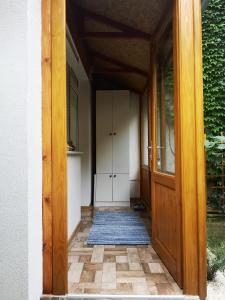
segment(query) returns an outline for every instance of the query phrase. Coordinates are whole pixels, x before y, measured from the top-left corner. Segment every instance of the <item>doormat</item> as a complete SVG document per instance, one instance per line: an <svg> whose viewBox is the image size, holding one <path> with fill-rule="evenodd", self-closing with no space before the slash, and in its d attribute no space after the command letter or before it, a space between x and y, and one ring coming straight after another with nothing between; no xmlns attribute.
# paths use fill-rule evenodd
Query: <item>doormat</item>
<svg viewBox="0 0 225 300"><path fill-rule="evenodd" d="M134 212L109 212L106 211L102 212L96 212L92 228L87 241L87 245L145 245L150 244L150 239L143 222L141 218Z"/></svg>

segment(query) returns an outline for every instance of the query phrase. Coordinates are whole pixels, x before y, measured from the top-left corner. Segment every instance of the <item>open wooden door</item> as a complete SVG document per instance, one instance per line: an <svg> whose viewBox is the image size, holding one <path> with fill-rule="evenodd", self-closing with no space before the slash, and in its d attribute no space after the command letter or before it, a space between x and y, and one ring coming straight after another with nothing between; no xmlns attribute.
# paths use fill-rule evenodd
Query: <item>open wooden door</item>
<svg viewBox="0 0 225 300"><path fill-rule="evenodd" d="M152 136L149 148L151 152L151 174L152 208L152 238L153 246L168 269L181 288L182 286L181 240L181 210L179 188L176 181L179 172L177 167L178 163L179 152L176 146L177 142L177 122L175 93L174 66L173 36L172 21L165 28L164 32L152 51L152 81L150 101L151 103L152 125Z"/></svg>
<svg viewBox="0 0 225 300"><path fill-rule="evenodd" d="M151 123L152 130L150 147L151 155L152 237L153 246L172 275L186 295L199 295L201 299L205 299L206 295L206 212L205 189L204 142L203 100L202 61L201 34L201 0L174 0L171 13L163 21L153 39L151 53L151 89L150 98L152 122Z"/></svg>

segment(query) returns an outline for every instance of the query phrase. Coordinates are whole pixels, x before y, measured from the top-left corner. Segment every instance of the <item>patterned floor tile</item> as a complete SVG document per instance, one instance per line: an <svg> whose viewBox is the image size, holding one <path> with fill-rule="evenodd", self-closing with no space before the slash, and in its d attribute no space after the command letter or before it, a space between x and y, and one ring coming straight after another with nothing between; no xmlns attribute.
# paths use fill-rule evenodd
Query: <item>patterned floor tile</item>
<svg viewBox="0 0 225 300"><path fill-rule="evenodd" d="M117 263L116 266L116 270L119 271L129 271L129 267L128 263Z"/></svg>
<svg viewBox="0 0 225 300"><path fill-rule="evenodd" d="M127 256L116 256L116 262L119 263L127 263L128 261L128 260Z"/></svg>
<svg viewBox="0 0 225 300"><path fill-rule="evenodd" d="M95 210L89 209L82 212L82 219L79 231L72 242L69 249L68 264L68 285L69 293L78 294L96 294L119 295L178 295L183 293L177 285L163 264L151 245L134 246L112 245L100 246L102 245L90 246L87 245L87 238L91 228ZM150 224L146 213L140 213L146 225L146 229L150 230ZM132 209L128 208L118 208L112 208L113 211L128 211ZM100 208L98 210L107 210L110 208Z"/></svg>
<svg viewBox="0 0 225 300"><path fill-rule="evenodd" d="M104 258L104 246L94 246L91 260L92 263L102 263Z"/></svg>
<svg viewBox="0 0 225 300"><path fill-rule="evenodd" d="M103 263L103 267L102 282L105 283L116 283L116 275L117 277L116 270L116 264L114 263Z"/></svg>

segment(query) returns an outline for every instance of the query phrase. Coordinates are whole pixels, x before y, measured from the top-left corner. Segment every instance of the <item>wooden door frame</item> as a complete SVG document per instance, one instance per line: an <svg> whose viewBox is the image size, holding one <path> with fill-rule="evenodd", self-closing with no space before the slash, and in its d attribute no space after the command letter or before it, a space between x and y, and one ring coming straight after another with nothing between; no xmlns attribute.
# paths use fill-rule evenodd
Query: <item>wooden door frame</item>
<svg viewBox="0 0 225 300"><path fill-rule="evenodd" d="M181 197L182 214L183 272L184 292L188 294L198 294L203 300L206 295L206 217L205 174L204 143L203 93L202 56L202 45L201 0L175 0L175 7L174 15L175 27L175 35L176 75L176 80L179 84L176 92L177 102L177 113L179 125L178 129L180 153L180 163L179 170Z"/></svg>
<svg viewBox="0 0 225 300"><path fill-rule="evenodd" d="M201 19L201 0L174 0L176 4L174 14L176 44L175 42L177 78L178 87L176 91L177 103L177 115L179 119L178 145L180 149L179 182L175 182L181 193L182 223L182 242L183 246L182 253L183 275L184 293L191 295L200 295L203 300L206 294L206 222L205 187L204 144L203 109L202 78ZM42 96L43 100L42 111L43 165L43 293L48 294L63 295L67 294L67 183L66 154L66 27L65 0L42 0ZM154 99L156 87L153 72L151 87L151 99ZM161 24L160 29L154 39L163 30L164 24ZM154 111L155 100L151 102L151 111Z"/></svg>
<svg viewBox="0 0 225 300"><path fill-rule="evenodd" d="M67 268L68 264L67 237L67 158L66 127L66 15L65 0L42 0L42 103L42 128L43 150L43 189L42 193L43 205L43 294L65 295L67 292Z"/></svg>

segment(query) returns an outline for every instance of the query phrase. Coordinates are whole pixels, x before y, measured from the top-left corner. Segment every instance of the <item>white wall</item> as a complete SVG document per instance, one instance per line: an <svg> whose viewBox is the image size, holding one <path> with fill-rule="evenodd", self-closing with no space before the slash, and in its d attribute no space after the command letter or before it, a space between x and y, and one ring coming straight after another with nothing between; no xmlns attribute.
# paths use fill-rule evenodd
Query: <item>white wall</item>
<svg viewBox="0 0 225 300"><path fill-rule="evenodd" d="M140 122L139 99L139 95L136 94L132 92L130 94L130 175L129 173L130 181L130 197L133 198L139 198L140 196Z"/></svg>
<svg viewBox="0 0 225 300"><path fill-rule="evenodd" d="M142 156L142 160L144 165L148 166L148 116L148 92L146 89L144 93L142 96L142 126L143 144Z"/></svg>
<svg viewBox="0 0 225 300"><path fill-rule="evenodd" d="M82 160L81 155L77 154L68 154L67 157L67 170L68 182L67 180L68 189L67 193L68 197L68 239L70 239L74 231L79 223L81 219L81 158Z"/></svg>
<svg viewBox="0 0 225 300"><path fill-rule="evenodd" d="M81 167L81 174L82 178L81 183L81 206L88 206L91 202L91 173L92 169L91 152L91 85L80 59L77 61L75 56L69 43L67 41L67 60L70 65L73 69L77 77L78 81L79 96L78 97L78 107L79 129L79 151L83 152L82 156Z"/></svg>
<svg viewBox="0 0 225 300"><path fill-rule="evenodd" d="M28 48L28 96L27 101L28 105L27 120L28 137L27 141L28 151L28 230L28 254L29 262L28 266L29 286L29 299L39 299L39 296L42 291L42 138L41 140L42 134L42 104L41 81L41 1L37 0L28 0Z"/></svg>
<svg viewBox="0 0 225 300"><path fill-rule="evenodd" d="M91 150L92 152L91 145L91 88L89 80L84 80L79 82L79 106L78 110L79 118L79 136L80 150L83 154L82 155L82 166L81 170L82 180L81 184L82 206L86 206L90 205L91 201L91 177L92 171Z"/></svg>
<svg viewBox="0 0 225 300"><path fill-rule="evenodd" d="M0 136L1 140L0 155L0 235L1 239L0 256L0 298L10 300L25 299L35 300L39 299L42 292L42 229L41 202L42 181L41 174L42 164L41 141L41 1L35 0L18 0L10 1L0 1L0 78L1 82L0 97Z"/></svg>

